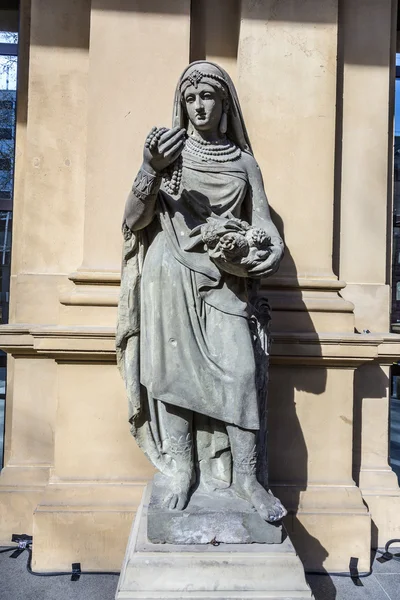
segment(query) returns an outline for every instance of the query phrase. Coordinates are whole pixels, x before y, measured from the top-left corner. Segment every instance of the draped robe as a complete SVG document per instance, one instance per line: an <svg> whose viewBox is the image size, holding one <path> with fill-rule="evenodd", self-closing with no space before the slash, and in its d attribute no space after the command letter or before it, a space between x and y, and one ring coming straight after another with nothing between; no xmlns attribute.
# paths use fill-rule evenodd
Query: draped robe
<svg viewBox="0 0 400 600"><path fill-rule="evenodd" d="M129 403L129 417L135 439L156 467L169 474L169 458L165 449L165 437L159 401L193 411L194 440L201 479L210 487L222 487L230 484L232 461L225 423L258 431L258 470L261 483L266 477L266 401L268 304L256 295L256 282L221 272L209 257L201 241L200 233L191 237L191 231L211 216L223 219L231 215L251 221L251 191L246 173L240 160L225 163L203 162L184 151L181 193L177 196L169 195L163 185L158 192L154 219L144 230L134 233L126 230L117 333L117 359L127 387Z"/></svg>

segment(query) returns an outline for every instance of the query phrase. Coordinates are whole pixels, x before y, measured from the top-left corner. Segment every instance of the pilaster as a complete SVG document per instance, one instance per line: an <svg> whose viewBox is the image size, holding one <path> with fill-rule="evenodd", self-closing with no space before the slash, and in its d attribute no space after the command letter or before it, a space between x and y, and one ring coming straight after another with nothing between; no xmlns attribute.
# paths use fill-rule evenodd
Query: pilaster
<svg viewBox="0 0 400 600"><path fill-rule="evenodd" d="M355 417L354 421L355 457L355 477L374 522L372 546L384 546L388 539L399 537L400 527L400 490L396 476L388 464L389 398L390 359L385 361L385 350L398 342L398 336L390 336L390 286L392 219L392 154L394 62L397 15L395 2L374 0L365 4L352 0L342 2L339 36L339 70L343 94L338 103L338 119L341 123L342 138L338 153L338 177L340 231L337 242L340 277L348 282L342 296L354 303L355 324L358 331L385 332L377 364L362 366L356 373L354 388ZM398 360L400 353L398 348L394 354L394 361Z"/></svg>

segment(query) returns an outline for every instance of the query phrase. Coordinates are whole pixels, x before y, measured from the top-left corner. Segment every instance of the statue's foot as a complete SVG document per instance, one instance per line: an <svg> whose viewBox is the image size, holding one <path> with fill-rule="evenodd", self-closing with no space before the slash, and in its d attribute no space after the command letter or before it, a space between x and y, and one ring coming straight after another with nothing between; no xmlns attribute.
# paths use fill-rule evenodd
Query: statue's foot
<svg viewBox="0 0 400 600"><path fill-rule="evenodd" d="M238 495L250 502L264 520L273 523L278 521L287 515L287 511L279 500L269 491L265 490L263 486L258 482L255 475L250 475L236 474L235 487Z"/></svg>
<svg viewBox="0 0 400 600"><path fill-rule="evenodd" d="M169 478L169 489L164 501L164 505L171 510L183 510L187 504L189 497L189 493L191 485L191 481L192 477L190 472L180 471Z"/></svg>

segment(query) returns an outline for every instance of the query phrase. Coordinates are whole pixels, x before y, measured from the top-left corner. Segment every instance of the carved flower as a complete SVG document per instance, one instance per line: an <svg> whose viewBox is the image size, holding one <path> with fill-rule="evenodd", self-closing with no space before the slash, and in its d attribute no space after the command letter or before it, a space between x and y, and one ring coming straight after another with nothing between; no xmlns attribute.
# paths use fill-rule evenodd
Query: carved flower
<svg viewBox="0 0 400 600"><path fill-rule="evenodd" d="M215 219L209 219L206 224L202 228L202 239L208 248L215 248L219 241L221 236L226 231L219 221Z"/></svg>
<svg viewBox="0 0 400 600"><path fill-rule="evenodd" d="M266 231L260 228L255 228L251 227L246 233L246 236L251 246L255 246L259 249L265 249L272 243Z"/></svg>
<svg viewBox="0 0 400 600"><path fill-rule="evenodd" d="M244 236L239 233L235 233L227 233L220 238L217 249L221 251L224 255L230 258L235 257L246 256L249 250L249 245L248 241Z"/></svg>
<svg viewBox="0 0 400 600"><path fill-rule="evenodd" d="M217 244L219 240L219 236L217 232L212 230L207 230L203 233L202 238L207 247L212 248L214 248Z"/></svg>

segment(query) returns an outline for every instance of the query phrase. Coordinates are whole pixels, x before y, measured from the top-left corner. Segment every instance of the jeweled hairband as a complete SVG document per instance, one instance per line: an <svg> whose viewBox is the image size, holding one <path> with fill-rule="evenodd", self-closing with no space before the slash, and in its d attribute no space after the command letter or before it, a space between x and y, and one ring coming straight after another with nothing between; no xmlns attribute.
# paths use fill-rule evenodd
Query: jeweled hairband
<svg viewBox="0 0 400 600"><path fill-rule="evenodd" d="M204 73L196 69L188 75L183 79L180 85L180 91L182 91L184 84L188 82L189 84L194 86L197 90L198 85L203 78L212 79L218 81L226 87L228 86L226 80L221 76L215 74L209 73Z"/></svg>

